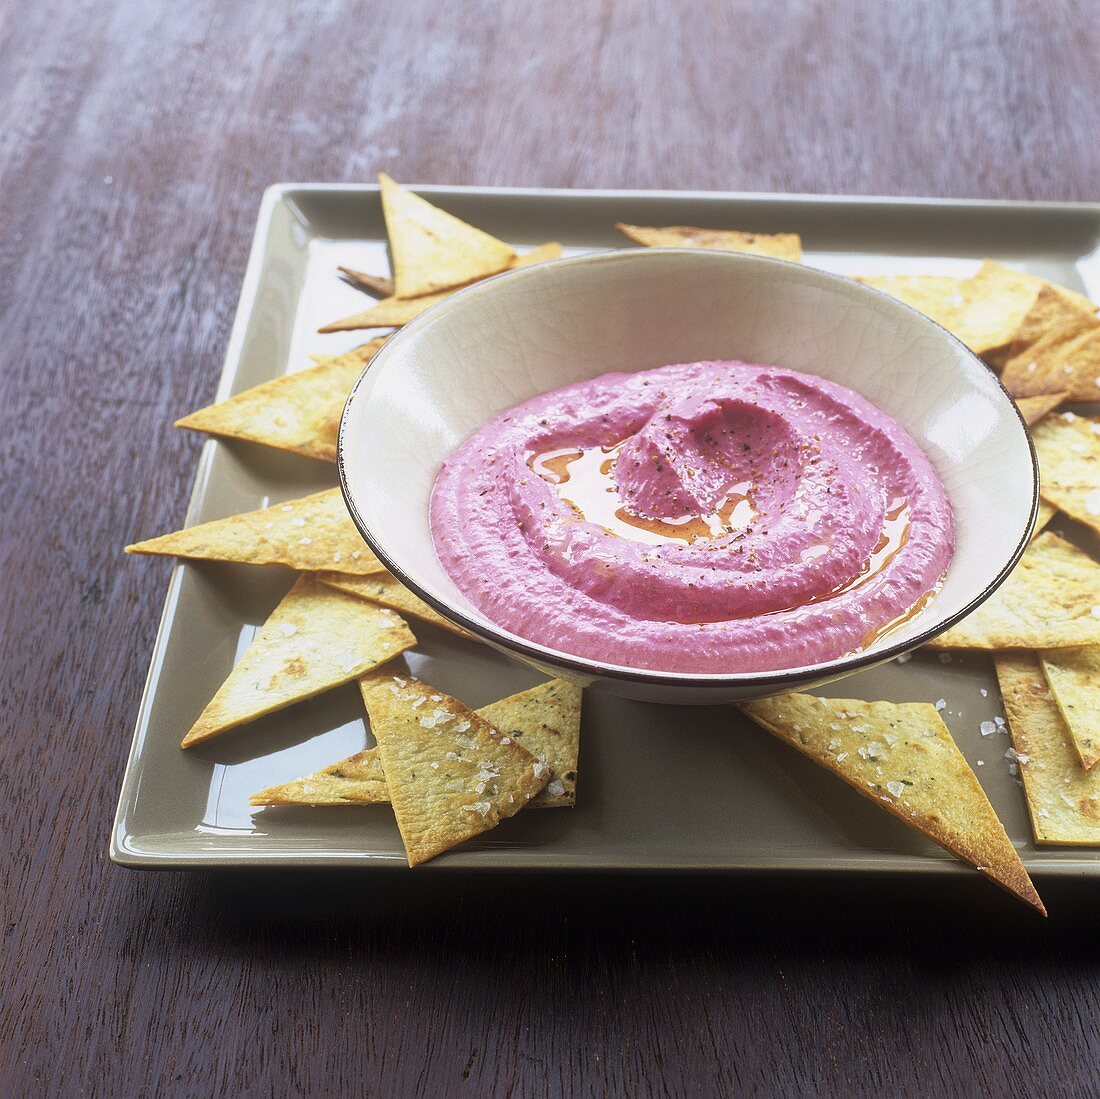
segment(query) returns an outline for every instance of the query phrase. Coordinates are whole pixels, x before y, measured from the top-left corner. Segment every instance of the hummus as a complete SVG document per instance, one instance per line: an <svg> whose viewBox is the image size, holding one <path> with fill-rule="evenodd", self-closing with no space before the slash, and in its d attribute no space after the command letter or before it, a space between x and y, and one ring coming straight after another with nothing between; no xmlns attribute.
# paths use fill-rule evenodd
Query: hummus
<svg viewBox="0 0 1100 1099"><path fill-rule="evenodd" d="M898 423L851 390L817 377L771 366L713 361L668 366L633 374L610 374L538 396L500 416L475 433L446 461L433 489L430 521L439 560L457 585L486 616L516 635L569 654L632 667L677 672L732 673L796 668L859 651L918 612L937 589L953 552L954 523L947 495L928 458Z"/></svg>

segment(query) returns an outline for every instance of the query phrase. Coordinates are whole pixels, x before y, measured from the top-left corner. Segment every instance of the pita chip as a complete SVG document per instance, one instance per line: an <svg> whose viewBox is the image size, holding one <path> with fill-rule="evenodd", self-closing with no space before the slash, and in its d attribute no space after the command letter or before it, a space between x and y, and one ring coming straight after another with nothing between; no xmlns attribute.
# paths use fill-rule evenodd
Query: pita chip
<svg viewBox="0 0 1100 1099"><path fill-rule="evenodd" d="M388 276L377 276L345 266L339 266L338 269L348 282L357 288L378 298L385 298L394 295L394 283L392 278Z"/></svg>
<svg viewBox="0 0 1100 1099"><path fill-rule="evenodd" d="M616 222L616 229L631 240L646 247L696 247L764 255L799 262L803 255L800 235L792 233L767 234L727 230L716 230L685 226L646 227Z"/></svg>
<svg viewBox="0 0 1100 1099"><path fill-rule="evenodd" d="M1089 771L1100 759L1100 646L1088 646L1080 648L1045 650L1040 655L1043 672L1054 700L1059 710L1084 769Z"/></svg>
<svg viewBox="0 0 1100 1099"><path fill-rule="evenodd" d="M464 637L478 640L466 631L448 620L387 572L383 571L369 576L352 576L339 573L320 573L317 578L325 584L345 593L429 622Z"/></svg>
<svg viewBox="0 0 1100 1099"><path fill-rule="evenodd" d="M1052 519L1058 510L1051 504L1040 498L1038 505L1036 522L1031 537L1032 541L1040 535Z"/></svg>
<svg viewBox="0 0 1100 1099"><path fill-rule="evenodd" d="M1048 417L1034 428L1033 437L1040 468L1042 497L1060 509L1100 534L1100 421L1067 413L1060 416Z"/></svg>
<svg viewBox="0 0 1100 1099"><path fill-rule="evenodd" d="M379 675L361 686L409 865L415 866L470 838L488 830L526 806L549 782L549 767L460 702L413 678Z"/></svg>
<svg viewBox="0 0 1100 1099"><path fill-rule="evenodd" d="M1064 391L1068 400L1093 401L1100 399L1100 319L1088 315L1049 332L1007 362L1001 376L1002 383L1015 398Z"/></svg>
<svg viewBox="0 0 1100 1099"><path fill-rule="evenodd" d="M1069 395L1063 391L1041 395L1016 398L1015 401L1027 425L1032 426L1064 402Z"/></svg>
<svg viewBox="0 0 1100 1099"><path fill-rule="evenodd" d="M1072 291L1041 280L1036 299L1022 321L1011 343L999 351L987 354L987 361L997 369L1002 369L1009 359L1022 353L1047 334L1067 325L1095 315L1097 307L1094 303Z"/></svg>
<svg viewBox="0 0 1100 1099"><path fill-rule="evenodd" d="M1050 532L1045 532L1033 540L1010 576L990 598L960 622L928 643L928 647L940 649L980 649L984 650L1058 648L1100 643L1100 566L1073 545Z"/></svg>
<svg viewBox="0 0 1100 1099"><path fill-rule="evenodd" d="M238 438L323 460L335 461L339 420L352 386L383 342L379 338L345 354L326 358L312 367L268 381L180 419L175 426L228 438Z"/></svg>
<svg viewBox="0 0 1100 1099"><path fill-rule="evenodd" d="M415 639L403 620L391 611L325 587L309 574L303 574L272 613L238 663L186 735L181 746L188 747L291 704L310 698L357 678L414 645Z"/></svg>
<svg viewBox="0 0 1100 1099"><path fill-rule="evenodd" d="M898 703L821 698L804 694L790 694L742 704L741 709L761 726L849 783L859 792L1044 914L1045 910L1016 851L970 767L935 708L928 703Z"/></svg>
<svg viewBox="0 0 1100 1099"><path fill-rule="evenodd" d="M1049 690L1036 653L996 653L994 660L1012 743L1012 751L1022 779L1035 841L1039 844L1100 846L1100 768L1084 771L1063 717Z"/></svg>
<svg viewBox="0 0 1100 1099"><path fill-rule="evenodd" d="M863 277L857 281L888 294L907 304L955 334L962 326L961 316L966 304L963 291L969 280L951 276L927 275L891 275Z"/></svg>
<svg viewBox="0 0 1100 1099"><path fill-rule="evenodd" d="M320 334L373 328L400 327L409 322L436 303L456 292L454 289L410 299L402 299L394 296L386 297L368 310L331 323L319 329ZM510 270L561 257L562 246L557 242L548 242L518 257L509 266Z"/></svg>
<svg viewBox="0 0 1100 1099"><path fill-rule="evenodd" d="M547 787L530 801L532 809L574 805L578 759L581 704L581 689L563 680L553 680L526 691L509 697L475 711L503 734L517 741L551 769ZM252 805L291 804L324 805L363 804L389 801L383 768L376 748L370 748L297 781L269 788L253 796Z"/></svg>
<svg viewBox="0 0 1100 1099"><path fill-rule="evenodd" d="M340 490L335 488L297 499L202 524L128 546L125 552L197 559L218 560L260 565L279 564L303 571L338 569L348 573L366 574L384 571L383 567L366 545L349 516Z"/></svg>
<svg viewBox="0 0 1100 1099"><path fill-rule="evenodd" d="M556 679L483 707L477 712L506 736L515 739L550 769L549 781L545 789L531 801L533 807L575 806L580 730L582 689L577 685L561 679Z"/></svg>
<svg viewBox="0 0 1100 1099"><path fill-rule="evenodd" d="M388 803L390 799L382 765L376 748L369 748L316 772L291 782L266 788L250 798L250 804L256 806L279 805L304 805L319 806Z"/></svg>
<svg viewBox="0 0 1100 1099"><path fill-rule="evenodd" d="M384 173L379 173L383 212L390 246L396 297L413 298L468 284L507 269L516 255L514 250L503 242L455 217L402 187Z"/></svg>

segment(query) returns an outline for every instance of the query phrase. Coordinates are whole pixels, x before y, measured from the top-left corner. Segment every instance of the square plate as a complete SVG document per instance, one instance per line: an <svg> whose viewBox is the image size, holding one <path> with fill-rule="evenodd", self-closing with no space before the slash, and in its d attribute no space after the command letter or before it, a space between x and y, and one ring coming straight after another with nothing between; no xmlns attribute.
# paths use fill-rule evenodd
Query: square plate
<svg viewBox="0 0 1100 1099"><path fill-rule="evenodd" d="M675 708L592 695L585 702L576 809L529 811L426 865L430 868L870 870L921 873L963 871L958 862L730 708ZM403 850L389 806L249 808L250 793L303 775L363 748L370 740L354 684L287 709L184 753L178 743L293 580L290 570L202 562L175 565L146 683L112 837L111 858L130 867L202 867L218 865L405 865ZM569 254L624 245L612 224L695 224L802 233L808 263L845 274L928 272L968 275L988 255L1100 298L1100 206L721 194L434 188L420 189L460 217L522 247L559 239ZM337 264L381 272L389 268L376 186L278 185L265 194L217 399L310 364L310 354L337 354L367 339L365 333L316 334L318 325L365 308L370 300L337 278ZM1033 874L1100 875L1100 852L1033 846L1022 790L1007 770L1005 734L982 737L979 724L1002 712L990 660L980 653L949 656L919 651L905 665L888 664L821 689L832 696L947 703L943 715ZM194 524L334 486L336 466L245 443L206 441L186 521ZM488 648L414 621L420 644L405 657L412 673L475 707L536 684L539 674Z"/></svg>

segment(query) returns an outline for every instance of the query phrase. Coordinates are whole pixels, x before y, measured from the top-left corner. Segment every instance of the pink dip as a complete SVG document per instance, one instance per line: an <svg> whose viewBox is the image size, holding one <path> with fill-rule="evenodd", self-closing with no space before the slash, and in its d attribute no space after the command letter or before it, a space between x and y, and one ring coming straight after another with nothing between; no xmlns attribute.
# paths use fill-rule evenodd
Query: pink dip
<svg viewBox="0 0 1100 1099"><path fill-rule="evenodd" d="M514 634L565 653L626 666L675 672L749 672L802 667L860 650L919 611L935 592L952 556L955 526L945 490L927 457L898 423L854 392L824 379L771 366L717 361L668 366L635 374L609 374L538 396L495 419L465 441L444 465L431 496L431 525L439 559L456 584L484 614Z"/></svg>

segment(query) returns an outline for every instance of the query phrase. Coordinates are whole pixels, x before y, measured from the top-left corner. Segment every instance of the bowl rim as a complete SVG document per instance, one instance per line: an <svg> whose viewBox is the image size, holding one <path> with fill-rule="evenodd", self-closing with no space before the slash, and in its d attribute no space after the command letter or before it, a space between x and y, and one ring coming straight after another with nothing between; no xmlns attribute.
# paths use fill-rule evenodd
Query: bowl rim
<svg viewBox="0 0 1100 1099"><path fill-rule="evenodd" d="M951 332L905 302L852 278L776 257L714 249L645 247L614 249L549 260L503 272L455 291L391 334L361 372L348 395L340 420L337 443L337 466L341 492L353 522L375 556L398 581L445 618L484 641L537 663L549 664L584 676L661 687L694 687L718 691L738 686L783 686L791 681L835 679L884 662L920 647L968 616L1002 585L1027 550L1038 514L1039 496L1039 466L1032 436L1020 409L996 373ZM512 634L495 624L486 626L421 587L382 546L359 511L348 482L346 454L351 410L369 373L387 361L391 352L458 304L492 291L501 278L542 278L544 269L618 262L627 257L657 256L669 254L698 258L724 257L736 265L779 265L821 282L854 286L905 311L955 345L969 365L989 375L1014 412L1028 448L1032 483L1029 519L1013 551L996 576L958 611L912 638L876 650L856 652L816 664L758 672L674 672L612 664L563 652Z"/></svg>

